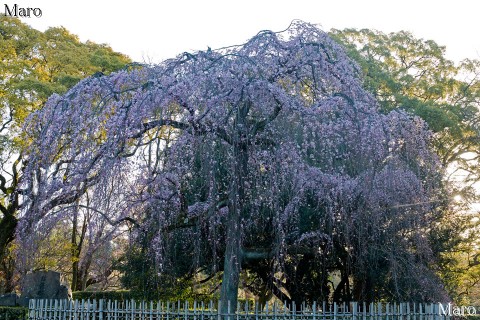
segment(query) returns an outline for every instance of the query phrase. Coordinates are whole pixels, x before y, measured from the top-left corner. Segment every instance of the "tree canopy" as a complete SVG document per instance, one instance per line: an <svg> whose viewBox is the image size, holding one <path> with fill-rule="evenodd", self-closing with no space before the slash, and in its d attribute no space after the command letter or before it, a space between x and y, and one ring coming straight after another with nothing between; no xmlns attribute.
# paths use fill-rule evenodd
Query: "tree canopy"
<svg viewBox="0 0 480 320"><path fill-rule="evenodd" d="M43 32L34 29L15 18L0 15L0 171L0 270L3 290L9 291L13 290L13 273L14 262L9 252L11 244L15 237L15 229L18 219L18 213L22 205L21 200L22 190L18 184L23 171L23 149L31 141L22 136L22 128L26 117L31 113L41 108L52 93L64 93L81 79L99 72L109 73L124 67L130 61L126 56L113 51L110 47L89 42L85 43L80 42L77 36L71 34L64 28L51 28Z"/></svg>
<svg viewBox="0 0 480 320"><path fill-rule="evenodd" d="M383 112L401 109L417 115L426 121L433 132L433 146L446 170L444 180L450 194L459 196L460 201L446 213L438 231L436 244L439 254L440 274L453 298L459 303L475 303L480 297L477 292L476 299L472 293L480 280L480 257L478 232L480 225L480 217L477 210L479 173L478 159L480 148L479 116L480 112L480 61L467 59L458 63L448 60L445 56L445 48L430 40L419 39L407 32L398 32L387 34L378 31L363 29L348 29L344 30L332 30L330 34L345 47L349 55L361 66L364 76L364 86L377 98ZM451 233L452 228L457 230L456 235Z"/></svg>
<svg viewBox="0 0 480 320"><path fill-rule="evenodd" d="M332 30L331 34L340 43L346 47L349 54L361 66L364 76L366 89L374 94L384 111L403 109L424 119L434 133L436 151L439 155L443 165L447 166L456 163L457 169L471 174L466 182L478 181L477 168L473 161L468 161L463 157L467 153L471 153L470 159L475 159L478 155L479 140L478 119L480 96L479 76L480 72L480 61L467 59L457 64L445 57L445 48L432 41L415 38L412 34L403 31L389 34L366 29L348 29L344 30Z"/></svg>
<svg viewBox="0 0 480 320"><path fill-rule="evenodd" d="M431 136L422 119L400 111L380 112L375 98L363 88L358 68L335 41L314 26L295 21L285 33L262 31L243 45L184 54L156 65L120 71L108 76L98 75L81 81L64 95L53 95L42 109L31 116L25 129L32 142L27 151L27 165L24 177L25 216L19 229L27 247L28 235L71 213L73 202L84 203L86 195L90 200L89 205L113 224L128 221L136 227L139 236L147 234L159 274L169 269L171 245L184 246L192 264L211 273L223 271L221 294L222 308L235 307L241 268L248 269L262 277L276 295L295 300L305 298L313 300L333 294L337 300L371 300L382 297L422 299L445 299L444 291L432 268L435 254L428 238L431 224L439 219L448 200L444 197L440 162L429 146ZM301 284L318 286L317 296L304 296ZM337 271L341 280L333 289L328 276ZM271 272L263 276L262 267L270 265Z"/></svg>

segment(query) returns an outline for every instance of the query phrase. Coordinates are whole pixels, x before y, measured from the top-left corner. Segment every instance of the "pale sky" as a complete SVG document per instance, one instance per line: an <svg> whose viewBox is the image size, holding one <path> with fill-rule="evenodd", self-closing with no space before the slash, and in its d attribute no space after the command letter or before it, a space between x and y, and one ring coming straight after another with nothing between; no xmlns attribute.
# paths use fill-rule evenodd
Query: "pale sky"
<svg viewBox="0 0 480 320"><path fill-rule="evenodd" d="M474 0L396 0L288 0L239 0L235 1L221 0L138 0L134 1L86 0L71 1L63 0L21 0L12 2L4 0L1 4L3 13L5 4L12 6L15 2L20 7L39 7L43 14L40 18L28 18L23 21L42 31L51 26L64 26L71 32L79 36L82 41L91 40L95 42L108 44L115 50L126 54L136 61L145 62L158 62L186 51L205 50L209 47L213 49L234 44L241 44L261 30L267 29L277 31L285 29L294 18L321 25L325 31L335 28L341 29L349 27L374 29L386 32L405 30L412 32L416 37L435 40L438 44L447 46L447 57L457 61L466 58L480 59L480 0Z"/></svg>

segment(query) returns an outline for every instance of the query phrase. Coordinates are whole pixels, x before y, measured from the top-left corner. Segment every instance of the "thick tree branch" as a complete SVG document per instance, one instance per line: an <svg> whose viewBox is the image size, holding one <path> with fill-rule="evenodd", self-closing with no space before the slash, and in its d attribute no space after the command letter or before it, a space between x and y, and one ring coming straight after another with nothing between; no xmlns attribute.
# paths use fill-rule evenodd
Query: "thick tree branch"
<svg viewBox="0 0 480 320"><path fill-rule="evenodd" d="M190 128L190 125L175 120L167 119L157 119L159 120L154 120L149 122L143 123L142 128L135 134L128 137L128 138L133 139L141 138L143 134L152 129L158 127L166 126L170 126L174 128L182 130L186 130Z"/></svg>
<svg viewBox="0 0 480 320"><path fill-rule="evenodd" d="M5 216L9 213L6 207L0 203L0 212Z"/></svg>
<svg viewBox="0 0 480 320"><path fill-rule="evenodd" d="M267 124L268 124L276 119L282 109L282 105L279 100L278 101L275 97L276 105L272 113L266 118L256 123L251 132L251 135L254 136L260 131L264 130Z"/></svg>
<svg viewBox="0 0 480 320"><path fill-rule="evenodd" d="M116 226L124 222L128 222L138 228L141 228L140 224L133 218L126 216L128 217L123 217L115 221L109 218L108 215L101 211L92 207L80 204L79 203L79 207L84 208L88 210L91 210L101 215L110 225L115 226Z"/></svg>
<svg viewBox="0 0 480 320"><path fill-rule="evenodd" d="M76 190L72 190L68 192L62 194L54 198L50 201L42 208L41 213L42 218L46 214L52 209L56 207L61 205L70 204L76 201L93 185L98 181L99 177L100 176L96 175L89 178L84 181L83 185L80 189Z"/></svg>
<svg viewBox="0 0 480 320"><path fill-rule="evenodd" d="M0 191L2 191L6 196L7 192L7 186L6 188L7 181L5 177L1 174L0 175Z"/></svg>
<svg viewBox="0 0 480 320"><path fill-rule="evenodd" d="M13 109L11 108L9 108L9 115L8 119L4 122L0 128L0 133L7 128L7 127L13 120Z"/></svg>

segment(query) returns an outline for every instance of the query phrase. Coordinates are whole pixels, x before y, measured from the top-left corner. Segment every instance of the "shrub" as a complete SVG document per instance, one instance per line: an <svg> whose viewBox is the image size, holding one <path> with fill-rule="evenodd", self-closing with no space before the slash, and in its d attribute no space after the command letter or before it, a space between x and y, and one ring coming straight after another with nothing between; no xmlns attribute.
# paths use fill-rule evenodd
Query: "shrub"
<svg viewBox="0 0 480 320"><path fill-rule="evenodd" d="M127 300L136 299L130 290L118 290L116 291L76 291L72 293L73 300L82 300L82 299L86 300L90 299L91 300L112 300L123 301Z"/></svg>
<svg viewBox="0 0 480 320"><path fill-rule="evenodd" d="M0 306L0 320L20 320L27 319L28 313L28 308L24 307L14 307Z"/></svg>

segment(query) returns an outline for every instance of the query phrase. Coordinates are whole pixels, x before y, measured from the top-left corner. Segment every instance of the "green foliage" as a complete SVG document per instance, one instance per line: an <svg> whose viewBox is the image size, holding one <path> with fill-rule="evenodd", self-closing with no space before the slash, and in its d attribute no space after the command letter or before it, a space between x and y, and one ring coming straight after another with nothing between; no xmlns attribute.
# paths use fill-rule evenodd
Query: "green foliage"
<svg viewBox="0 0 480 320"><path fill-rule="evenodd" d="M389 34L366 29L358 30L354 29L334 30L329 34L347 49L348 53L359 65L364 75L364 85L377 99L385 112L399 108L406 110L423 118L435 134L435 142L436 150L445 166L458 160L465 151L479 153L480 149L478 125L478 111L480 92L478 77L480 69L480 61L466 60L457 65L445 57L445 48L430 40L417 39L412 34L403 31ZM478 173L474 172L476 179L478 179Z"/></svg>
<svg viewBox="0 0 480 320"><path fill-rule="evenodd" d="M43 33L32 28L15 18L0 15L0 80L3 85L0 91L0 108L6 116L8 108L13 112L14 124L21 125L26 116L31 112L41 107L48 97L54 93L64 93L80 80L97 72L109 73L120 69L130 62L129 58L119 53L114 52L110 47L90 42L83 43L79 41L78 37L70 33L64 27L50 28Z"/></svg>
<svg viewBox="0 0 480 320"><path fill-rule="evenodd" d="M179 300L184 301L192 298L199 299L200 297L192 293L192 284L191 279L184 278L179 274L172 273L168 274L159 274L153 258L146 251L138 247L130 247L126 254L119 265L118 270L122 272L122 276L121 280L123 287L131 289L131 297L136 299L145 300ZM209 296L207 299L213 298Z"/></svg>
<svg viewBox="0 0 480 320"><path fill-rule="evenodd" d="M127 301L132 299L136 300L139 298L129 290L119 290L115 291L76 291L72 292L72 300L98 300Z"/></svg>
<svg viewBox="0 0 480 320"><path fill-rule="evenodd" d="M0 306L0 320L19 320L26 319L28 315L28 308L24 307L14 307Z"/></svg>
<svg viewBox="0 0 480 320"><path fill-rule="evenodd" d="M146 298L145 296L138 292L127 290L119 290L115 291L78 291L72 292L72 300L89 300L91 301L96 300L117 301L121 302L133 300L138 301L159 301L168 302L166 301L175 302L180 301L181 303L188 301L190 306L193 306L193 302L201 303L203 302L206 306L212 303L214 307L218 307L218 296L190 296L180 297L176 295L172 296L162 296ZM253 299L247 299L239 298L238 301L243 306L246 302L250 307L254 306L255 300Z"/></svg>

